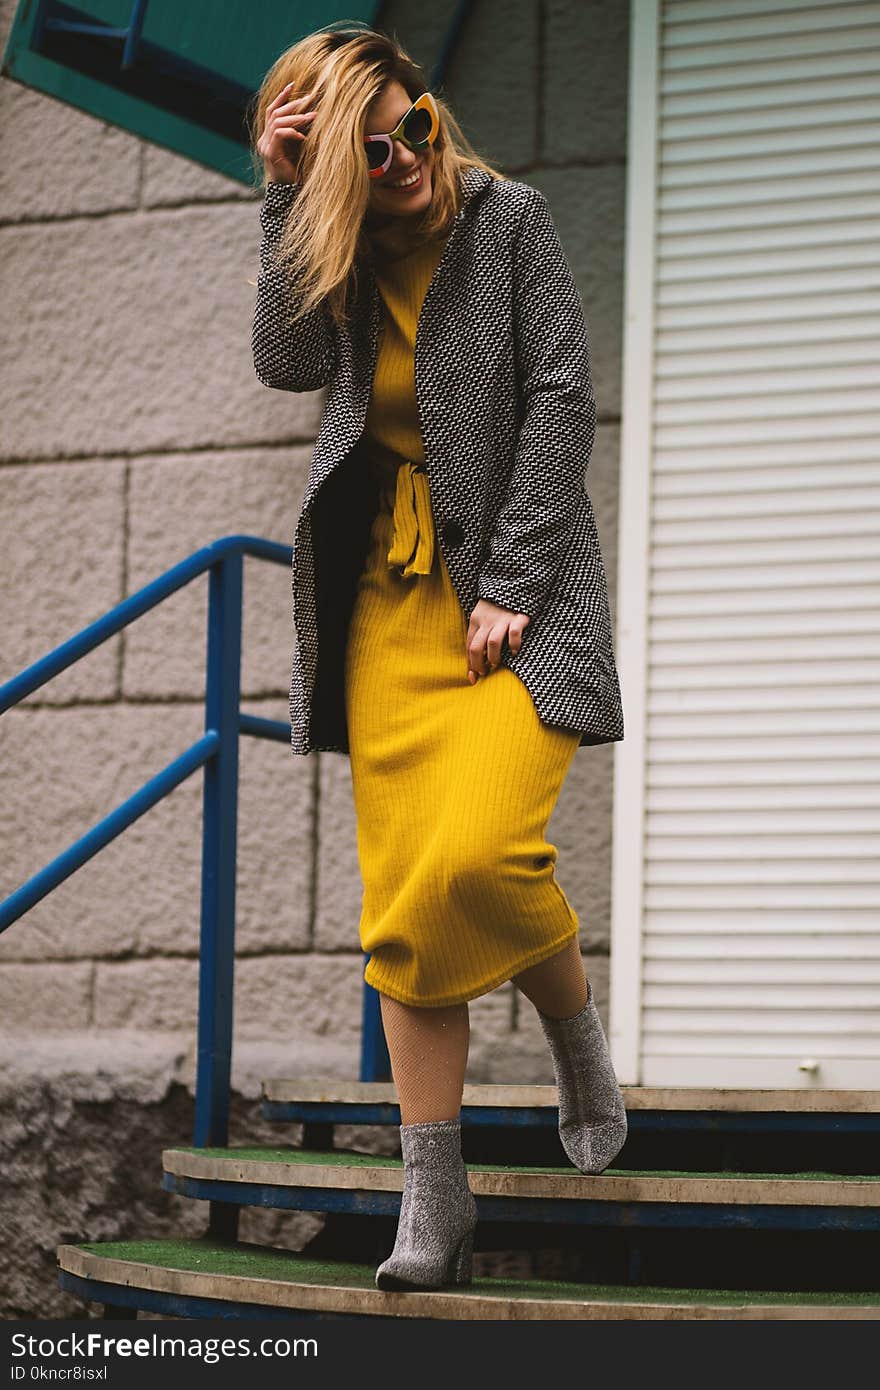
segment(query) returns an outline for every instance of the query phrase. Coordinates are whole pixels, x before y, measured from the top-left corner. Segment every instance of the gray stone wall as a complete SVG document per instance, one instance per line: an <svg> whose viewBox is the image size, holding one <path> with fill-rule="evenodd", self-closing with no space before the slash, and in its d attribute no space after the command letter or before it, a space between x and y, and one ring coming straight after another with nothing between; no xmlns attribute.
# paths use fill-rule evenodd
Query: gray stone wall
<svg viewBox="0 0 880 1390"><path fill-rule="evenodd" d="M0 525L4 558L2 680L34 661L195 549L229 532L250 532L290 544L323 399L264 389L252 372L250 333L259 236L257 201L249 191L201 167L7 79L0 82L0 300L4 307L3 371L0 375ZM16 1175L0 1196L5 1268L0 1268L0 1316L73 1316L81 1306L55 1290L54 1247L60 1241L203 1229L204 1207L159 1193L162 1145L191 1142L198 966L201 780L195 776L0 936L0 1148L4 1172ZM466 24L444 88L471 139L487 158L546 192L582 290L590 327L600 423L588 478L615 603L626 127L628 15L626 0L483 0ZM362 959L357 936L360 890L348 759L331 753L295 759L282 745L244 738L241 746L233 1143L267 1138L256 1099L266 1075L358 1076ZM162 768L202 732L207 582L203 577L45 686L3 718L0 895L7 895ZM612 748L579 749L549 830L560 851L557 875L581 920L584 961L607 1020ZM243 709L285 720L291 649L289 572L249 558L245 567ZM552 1081L552 1067L532 1007L508 984L473 1003L469 1081ZM408 0L385 6L384 21L428 68L451 2L428 14ZM297 1242L299 1227L262 1212L242 1234L269 1229L275 1243ZM15 5L0 0L0 37L5 44Z"/></svg>

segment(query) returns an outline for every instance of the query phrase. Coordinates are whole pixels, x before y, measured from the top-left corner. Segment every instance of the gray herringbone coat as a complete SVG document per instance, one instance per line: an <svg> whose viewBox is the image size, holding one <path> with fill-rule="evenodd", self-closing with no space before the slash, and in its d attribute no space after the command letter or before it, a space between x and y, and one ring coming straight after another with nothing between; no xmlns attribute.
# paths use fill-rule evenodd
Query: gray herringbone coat
<svg viewBox="0 0 880 1390"><path fill-rule="evenodd" d="M543 722L581 732L581 745L622 740L623 719L604 567L585 476L594 440L596 414L583 307L545 198L531 185L468 168L461 175L463 202L420 313L415 350L415 380L429 488L439 545L466 617L481 597L531 617L517 655L505 644L501 661L523 681ZM362 436L378 351L382 307L374 275L365 266L350 329L340 333L321 304L291 332L283 327L285 277L272 258L288 209L299 190L296 184L269 183L259 212L263 237L252 335L256 376L268 387L297 391L328 388L294 540L292 580L295 645L289 698L293 753L349 750L343 687L345 649L352 604L378 497L362 458Z"/></svg>

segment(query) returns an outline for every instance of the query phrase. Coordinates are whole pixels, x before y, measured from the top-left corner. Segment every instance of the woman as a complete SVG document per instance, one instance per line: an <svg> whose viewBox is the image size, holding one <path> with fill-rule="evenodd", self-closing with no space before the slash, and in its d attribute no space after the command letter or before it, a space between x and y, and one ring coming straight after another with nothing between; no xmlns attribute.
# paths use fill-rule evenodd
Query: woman
<svg viewBox="0 0 880 1390"><path fill-rule="evenodd" d="M349 752L364 892L360 932L367 981L377 989L400 1107L404 1186L395 1246L375 1274L379 1288L432 1288L470 1281L476 1208L461 1155L460 1112L469 1038L468 1002L511 978L536 1008L554 1060L562 1146L582 1173L602 1172L627 1136L624 1106L579 950L577 918L554 875L557 852L545 829L576 748L624 737L604 572L584 477L596 427L583 308L542 194L495 171L473 151L446 104L428 92L424 75L394 39L349 25L317 31L280 55L257 95L254 148L265 169L260 276L254 318L254 361L261 382L285 390L329 388L294 544L293 587L297 638L290 697L293 752Z"/></svg>

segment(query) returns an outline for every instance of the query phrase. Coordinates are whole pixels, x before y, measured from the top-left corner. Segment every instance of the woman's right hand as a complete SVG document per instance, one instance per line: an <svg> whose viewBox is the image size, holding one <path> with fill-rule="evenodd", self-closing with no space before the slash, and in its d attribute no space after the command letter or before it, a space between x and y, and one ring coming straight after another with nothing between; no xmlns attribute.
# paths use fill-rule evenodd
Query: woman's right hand
<svg viewBox="0 0 880 1390"><path fill-rule="evenodd" d="M302 126L309 123L317 113L303 109L308 100L314 95L314 89L300 98L286 100L293 83L288 83L267 107L265 124L263 133L257 143L257 151L265 161L268 180L292 183L298 181L298 167L301 150L301 143L307 136Z"/></svg>

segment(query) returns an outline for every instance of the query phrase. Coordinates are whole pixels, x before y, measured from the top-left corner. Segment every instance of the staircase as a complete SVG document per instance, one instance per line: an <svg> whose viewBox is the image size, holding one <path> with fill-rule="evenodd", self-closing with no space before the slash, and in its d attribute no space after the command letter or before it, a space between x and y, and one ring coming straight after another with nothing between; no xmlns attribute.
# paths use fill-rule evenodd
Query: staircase
<svg viewBox="0 0 880 1390"><path fill-rule="evenodd" d="M558 1139L554 1086L465 1085L462 1110L462 1147L479 1213L472 1285L424 1292L376 1290L373 1273L394 1243L403 1179L401 1159L335 1149L336 1124L395 1126L400 1118L392 1083L295 1079L263 1082L263 1115L280 1126L302 1124L302 1145L265 1148L186 1146L163 1151L163 1189L213 1204L210 1228L201 1239L117 1241L59 1246L59 1285L76 1296L103 1304L105 1317L133 1317L139 1308L165 1316L238 1318L347 1317L456 1319L875 1319L880 1317L880 1144L880 1092L624 1089L630 1134L613 1167L598 1176L584 1176L569 1164ZM300 1253L237 1241L237 1211L251 1205L327 1213L322 1230ZM503 1262L517 1274L482 1272Z"/></svg>

